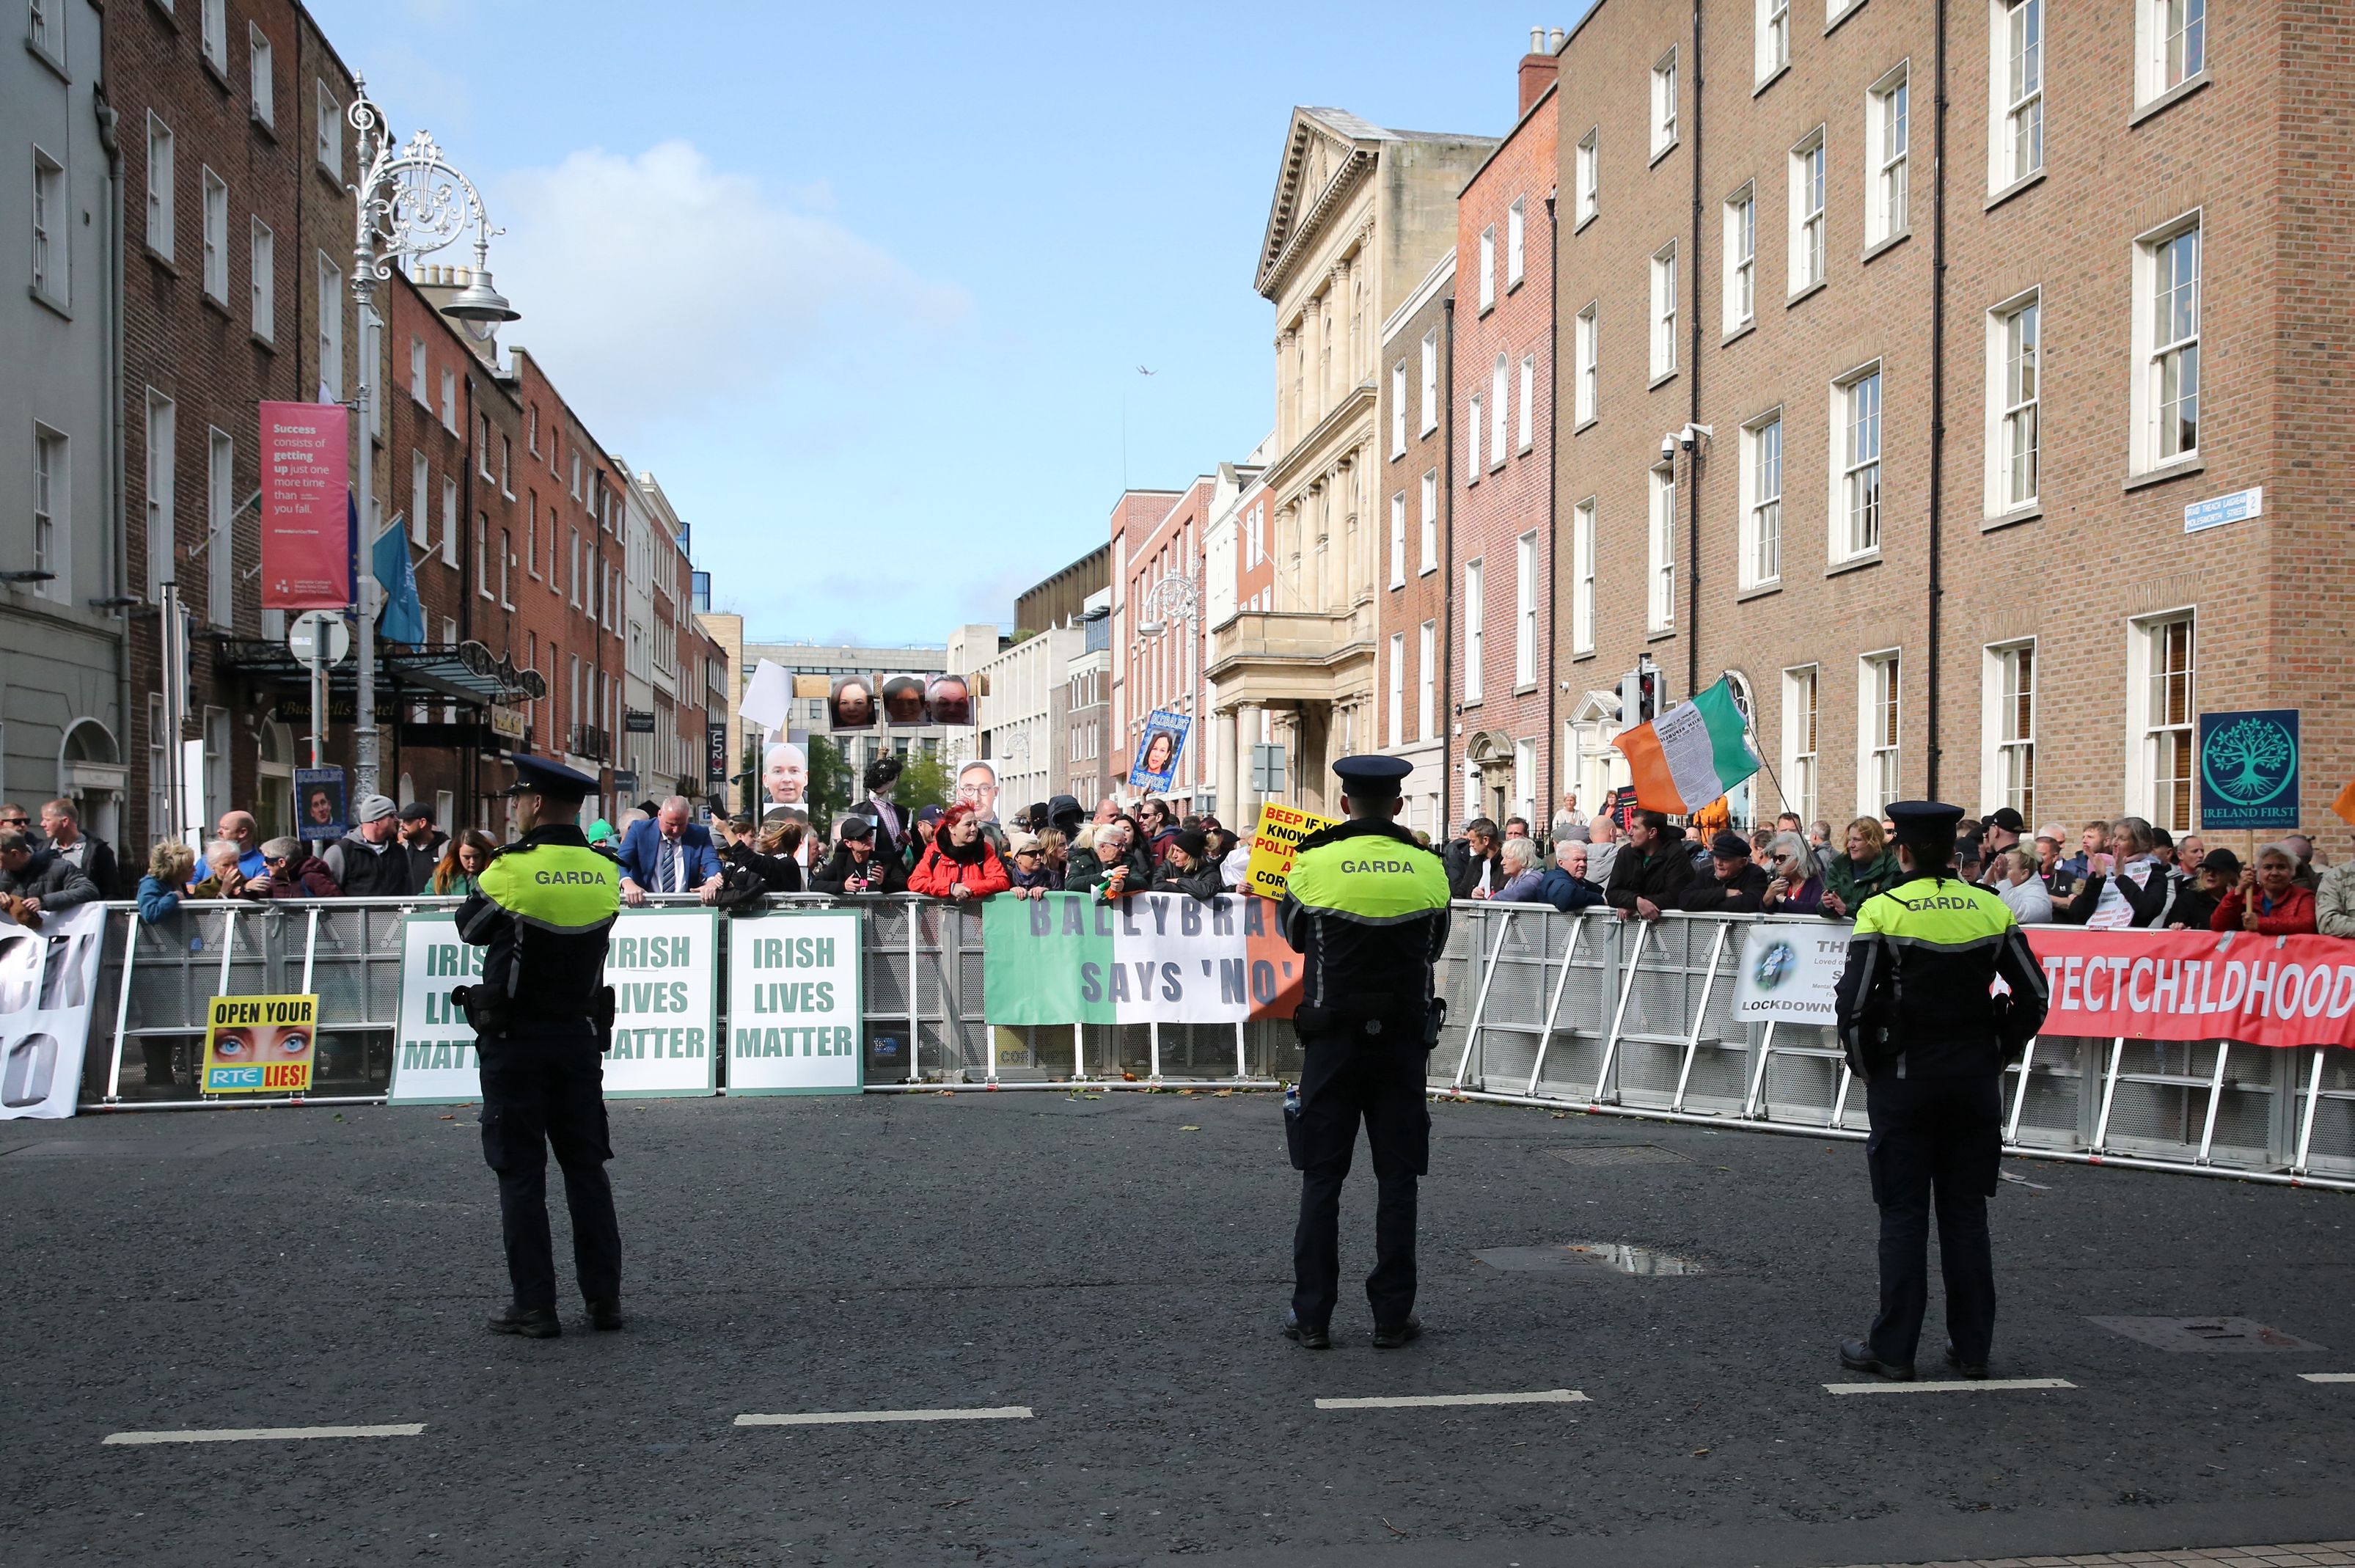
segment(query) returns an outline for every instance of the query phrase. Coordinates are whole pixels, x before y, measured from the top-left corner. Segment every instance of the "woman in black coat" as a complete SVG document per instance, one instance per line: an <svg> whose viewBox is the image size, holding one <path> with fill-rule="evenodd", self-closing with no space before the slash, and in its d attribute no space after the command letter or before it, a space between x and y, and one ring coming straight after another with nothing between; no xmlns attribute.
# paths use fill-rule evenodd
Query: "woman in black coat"
<svg viewBox="0 0 2355 1568"><path fill-rule="evenodd" d="M840 841L826 863L815 870L809 884L813 891L838 895L869 893L883 894L902 893L908 891L906 869L900 855L887 848L878 849L878 828L873 819L853 814L844 819Z"/></svg>

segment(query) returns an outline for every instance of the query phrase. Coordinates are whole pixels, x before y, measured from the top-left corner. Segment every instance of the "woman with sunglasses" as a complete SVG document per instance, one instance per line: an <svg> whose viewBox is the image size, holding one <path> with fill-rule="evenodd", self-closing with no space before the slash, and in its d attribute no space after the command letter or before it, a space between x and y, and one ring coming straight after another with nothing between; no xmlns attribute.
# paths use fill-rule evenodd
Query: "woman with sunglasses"
<svg viewBox="0 0 2355 1568"><path fill-rule="evenodd" d="M1785 831L1775 834L1766 851L1766 866L1771 880L1763 899L1764 912L1788 914L1821 913L1826 883L1817 869L1817 861L1805 839L1796 833Z"/></svg>
<svg viewBox="0 0 2355 1568"><path fill-rule="evenodd" d="M1009 873L1011 891L1017 899L1043 899L1046 893L1061 890L1060 873L1049 862L1041 836L1020 831L1012 837L1012 857Z"/></svg>

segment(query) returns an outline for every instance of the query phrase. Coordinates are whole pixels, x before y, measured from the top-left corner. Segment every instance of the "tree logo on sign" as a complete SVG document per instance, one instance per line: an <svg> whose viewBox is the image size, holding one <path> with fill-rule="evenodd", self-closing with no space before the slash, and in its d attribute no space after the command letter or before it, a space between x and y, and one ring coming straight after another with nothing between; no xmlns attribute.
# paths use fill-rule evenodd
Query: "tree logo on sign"
<svg viewBox="0 0 2355 1568"><path fill-rule="evenodd" d="M2200 764L2208 789L2237 805L2253 806L2266 803L2280 795L2297 767L2297 746L2294 735L2281 723L2267 718L2250 716L2211 732L2203 750Z"/></svg>

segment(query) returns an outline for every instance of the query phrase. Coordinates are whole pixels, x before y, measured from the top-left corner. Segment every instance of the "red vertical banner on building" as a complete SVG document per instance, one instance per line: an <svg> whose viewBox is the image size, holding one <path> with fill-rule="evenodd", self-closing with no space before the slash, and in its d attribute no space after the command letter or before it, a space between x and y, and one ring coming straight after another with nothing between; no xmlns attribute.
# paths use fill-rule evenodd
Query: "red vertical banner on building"
<svg viewBox="0 0 2355 1568"><path fill-rule="evenodd" d="M354 602L347 499L349 478L349 411L339 404L264 401L260 407L261 607L267 610L342 609Z"/></svg>

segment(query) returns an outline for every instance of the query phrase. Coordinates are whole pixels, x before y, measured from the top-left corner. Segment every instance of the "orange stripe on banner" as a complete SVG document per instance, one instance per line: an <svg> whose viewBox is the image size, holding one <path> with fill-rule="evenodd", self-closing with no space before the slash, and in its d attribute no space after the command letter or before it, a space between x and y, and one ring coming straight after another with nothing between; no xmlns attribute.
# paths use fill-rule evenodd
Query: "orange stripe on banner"
<svg viewBox="0 0 2355 1568"><path fill-rule="evenodd" d="M1628 761L1637 803L1642 808L1682 814L1689 809L1679 794L1654 730L1648 724L1619 735L1614 742Z"/></svg>

